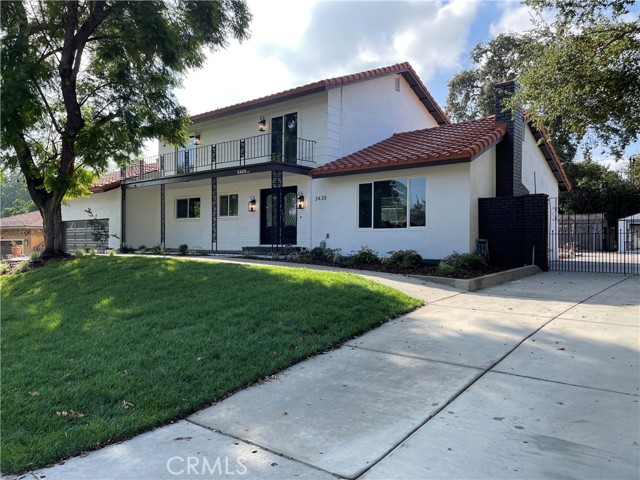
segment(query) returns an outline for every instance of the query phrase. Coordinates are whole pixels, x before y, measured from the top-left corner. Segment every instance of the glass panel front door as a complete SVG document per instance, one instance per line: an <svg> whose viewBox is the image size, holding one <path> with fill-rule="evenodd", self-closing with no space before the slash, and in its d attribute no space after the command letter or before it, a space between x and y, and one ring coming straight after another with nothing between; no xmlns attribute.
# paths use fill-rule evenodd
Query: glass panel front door
<svg viewBox="0 0 640 480"><path fill-rule="evenodd" d="M276 189L265 189L261 190L260 215L260 243L263 245L276 245L280 244L293 245L297 244L297 187L282 187L282 200L280 204L280 218L283 220L281 226L278 226L278 215L274 208L277 204Z"/></svg>

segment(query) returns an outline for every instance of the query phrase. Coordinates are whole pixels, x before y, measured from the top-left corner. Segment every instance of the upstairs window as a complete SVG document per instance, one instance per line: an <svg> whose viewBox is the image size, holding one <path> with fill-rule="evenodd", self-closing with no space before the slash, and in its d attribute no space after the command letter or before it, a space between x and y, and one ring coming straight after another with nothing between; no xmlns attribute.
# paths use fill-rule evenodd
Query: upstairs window
<svg viewBox="0 0 640 480"><path fill-rule="evenodd" d="M176 218L180 219L193 218L200 218L200 208L201 204L200 197L194 197L190 198L176 199Z"/></svg>

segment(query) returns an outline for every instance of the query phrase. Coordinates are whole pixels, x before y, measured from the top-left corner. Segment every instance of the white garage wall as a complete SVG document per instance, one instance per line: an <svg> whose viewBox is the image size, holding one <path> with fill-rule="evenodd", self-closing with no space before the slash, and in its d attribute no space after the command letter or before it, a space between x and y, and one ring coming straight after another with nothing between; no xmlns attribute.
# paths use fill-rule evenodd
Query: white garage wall
<svg viewBox="0 0 640 480"><path fill-rule="evenodd" d="M115 189L107 192L94 193L89 196L66 201L67 204L62 206L62 221L87 220L91 219L85 211L89 207L95 216L100 219L109 219L109 235L117 235L118 239L110 236L108 243L109 248L120 248L121 226L121 189Z"/></svg>
<svg viewBox="0 0 640 480"><path fill-rule="evenodd" d="M467 253L472 242L470 227L470 218L469 163L461 164L408 169L397 171L315 179L313 185L313 206L314 212L312 246L318 246L328 232L330 237L326 245L331 248L340 248L343 254L348 254L364 246L369 246L383 256L387 256L389 251L404 249L414 249L427 259L439 259L455 251ZM357 224L357 206L358 184L381 180L426 176L427 188L427 226L423 228L389 229L358 229Z"/></svg>
<svg viewBox="0 0 640 480"><path fill-rule="evenodd" d="M543 193L548 195L552 198L558 197L558 185L556 180L529 127L525 125L525 140L523 148L522 182L531 194L538 193Z"/></svg>
<svg viewBox="0 0 640 480"><path fill-rule="evenodd" d="M470 167L470 239L469 252L475 252L476 248L476 240L479 236L479 228L478 215L479 211L478 198L486 198L495 197L495 155L496 147L493 146L471 162Z"/></svg>
<svg viewBox="0 0 640 480"><path fill-rule="evenodd" d="M127 189L126 196L126 244L135 248L144 245L148 248L160 244L160 186L142 187L131 189Z"/></svg>

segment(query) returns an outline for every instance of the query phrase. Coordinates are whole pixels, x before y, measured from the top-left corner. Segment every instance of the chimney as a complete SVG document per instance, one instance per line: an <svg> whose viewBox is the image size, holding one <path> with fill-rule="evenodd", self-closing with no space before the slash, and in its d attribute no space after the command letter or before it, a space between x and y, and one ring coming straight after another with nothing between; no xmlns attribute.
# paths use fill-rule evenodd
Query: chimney
<svg viewBox="0 0 640 480"><path fill-rule="evenodd" d="M495 90L496 112L495 119L496 123L505 123L507 127L507 133L503 139L496 147L496 196L516 196L529 194L528 190L522 183L522 157L524 137L524 122L522 109L518 108L514 116L510 110L503 111L503 100L511 96L517 91L518 87L514 80L496 84Z"/></svg>

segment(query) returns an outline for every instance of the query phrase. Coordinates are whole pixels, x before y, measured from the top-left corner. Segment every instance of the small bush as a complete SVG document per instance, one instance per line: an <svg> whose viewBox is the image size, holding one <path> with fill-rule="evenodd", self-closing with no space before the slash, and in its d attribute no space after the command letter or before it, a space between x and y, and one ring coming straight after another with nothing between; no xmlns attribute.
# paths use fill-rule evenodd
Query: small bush
<svg viewBox="0 0 640 480"><path fill-rule="evenodd" d="M18 274L18 273L22 273L27 271L30 270L30 263L28 260L24 260L19 263L18 264L13 270L13 273Z"/></svg>
<svg viewBox="0 0 640 480"><path fill-rule="evenodd" d="M165 255L166 251L164 246L160 244L156 244L155 246L151 248L152 253L160 255Z"/></svg>
<svg viewBox="0 0 640 480"><path fill-rule="evenodd" d="M188 245L186 244L181 244L180 246L179 244L178 250L181 255L186 255L188 251Z"/></svg>
<svg viewBox="0 0 640 480"><path fill-rule="evenodd" d="M119 253L127 254L128 253L132 253L136 250L134 248L128 245L123 243L119 249Z"/></svg>
<svg viewBox="0 0 640 480"><path fill-rule="evenodd" d="M93 248L89 249L88 248L87 254L90 256L96 256L98 252L97 249Z"/></svg>
<svg viewBox="0 0 640 480"><path fill-rule="evenodd" d="M341 249L334 249L323 247L315 247L308 252L308 256L311 262L316 263L329 263L336 264L342 262L342 257L340 254Z"/></svg>
<svg viewBox="0 0 640 480"><path fill-rule="evenodd" d="M143 253L143 254L147 252L147 248L146 245L140 245L137 250L138 250L139 253Z"/></svg>
<svg viewBox="0 0 640 480"><path fill-rule="evenodd" d="M29 259L30 257L30 261L34 262L39 260L41 256L41 252L34 250L30 253Z"/></svg>
<svg viewBox="0 0 640 480"><path fill-rule="evenodd" d="M83 248L77 248L74 253L77 258L80 258L86 256L87 253L85 249Z"/></svg>
<svg viewBox="0 0 640 480"><path fill-rule="evenodd" d="M355 264L370 264L379 263L380 259L377 252L371 248L366 246L363 246L351 256L352 259Z"/></svg>
<svg viewBox="0 0 640 480"><path fill-rule="evenodd" d="M108 255L111 256L116 256L116 250L114 249L109 249L108 251Z"/></svg>
<svg viewBox="0 0 640 480"><path fill-rule="evenodd" d="M396 264L404 268L416 268L422 264L422 258L420 254L414 250L399 250L392 253L387 262L391 264Z"/></svg>
<svg viewBox="0 0 640 480"><path fill-rule="evenodd" d="M454 274L457 270L457 268L449 264L441 262L437 267L436 272L438 276L440 276L447 277Z"/></svg>
<svg viewBox="0 0 640 480"><path fill-rule="evenodd" d="M3 275L8 273L9 271L9 266L8 262L6 262L2 261L1 263L0 261L0 275Z"/></svg>
<svg viewBox="0 0 640 480"><path fill-rule="evenodd" d="M452 254L442 259L441 262L452 266L458 269L474 270L481 269L487 266L486 262L484 260L481 256L469 253L463 254L454 251Z"/></svg>

